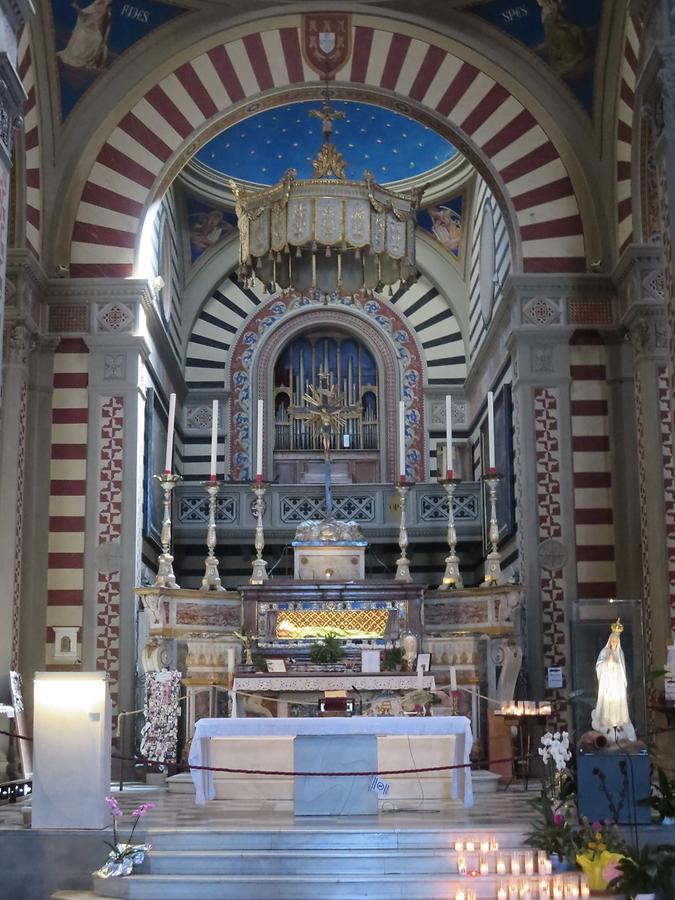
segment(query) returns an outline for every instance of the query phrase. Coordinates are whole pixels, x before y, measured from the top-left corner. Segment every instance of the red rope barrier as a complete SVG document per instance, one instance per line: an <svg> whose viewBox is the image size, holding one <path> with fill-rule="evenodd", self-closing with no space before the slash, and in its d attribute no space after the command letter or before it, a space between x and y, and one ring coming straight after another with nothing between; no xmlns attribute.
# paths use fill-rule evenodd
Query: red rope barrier
<svg viewBox="0 0 675 900"><path fill-rule="evenodd" d="M239 768L189 765L190 770L220 772L231 774L268 775L286 777L300 776L311 777L349 777L358 776L363 777L400 775L453 770L473 767L471 763L440 766L380 771L350 772L313 772L297 771L245 769ZM113 753L112 757L121 761L127 761L149 765L174 767L178 768L179 764L174 761L163 761L153 760L143 757L132 757ZM7 735L20 740L32 741L32 738L0 730L0 735ZM488 761L488 766L500 763L512 762L512 757Z"/></svg>

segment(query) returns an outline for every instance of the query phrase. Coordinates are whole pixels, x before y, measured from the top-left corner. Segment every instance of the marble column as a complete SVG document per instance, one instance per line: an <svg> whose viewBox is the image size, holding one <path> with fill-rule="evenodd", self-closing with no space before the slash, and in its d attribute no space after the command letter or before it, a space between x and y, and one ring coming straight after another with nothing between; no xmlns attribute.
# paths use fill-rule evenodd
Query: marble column
<svg viewBox="0 0 675 900"><path fill-rule="evenodd" d="M133 709L136 644L134 590L140 579L142 521L144 404L143 373L149 350L146 340L137 334L98 333L85 338L89 351L89 426L87 484L88 510L85 539L85 604L83 616L83 669L107 670L114 715L120 709Z"/></svg>
<svg viewBox="0 0 675 900"><path fill-rule="evenodd" d="M657 246L634 246L625 253L617 273L623 323L630 339L634 364L635 402L637 429L637 468L639 484L639 517L642 558L642 588L635 593L643 596L646 664L648 670L662 667L665 659L665 648L672 629L671 608L675 608L675 466L670 411L671 400L669 387L667 310L664 286L661 249Z"/></svg>

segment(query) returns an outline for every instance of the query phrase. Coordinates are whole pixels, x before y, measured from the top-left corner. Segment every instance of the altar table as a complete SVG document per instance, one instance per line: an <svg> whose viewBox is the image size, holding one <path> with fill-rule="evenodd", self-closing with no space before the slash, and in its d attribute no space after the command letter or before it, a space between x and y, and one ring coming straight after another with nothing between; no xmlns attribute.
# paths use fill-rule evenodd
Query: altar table
<svg viewBox="0 0 675 900"><path fill-rule="evenodd" d="M405 716L399 717L379 717L358 716L331 718L204 718L197 722L189 756L189 764L196 767L210 765L210 745L212 739L252 737L294 737L298 735L349 735L455 737L453 758L447 763L462 767L452 770L452 798L462 800L466 806L473 806L473 797L470 764L470 754L473 742L470 719L462 716L438 717ZM196 768L191 770L196 793L196 803L201 804L216 797L212 772ZM267 768L275 769L274 759L270 759ZM339 771L339 760L336 760L335 770Z"/></svg>

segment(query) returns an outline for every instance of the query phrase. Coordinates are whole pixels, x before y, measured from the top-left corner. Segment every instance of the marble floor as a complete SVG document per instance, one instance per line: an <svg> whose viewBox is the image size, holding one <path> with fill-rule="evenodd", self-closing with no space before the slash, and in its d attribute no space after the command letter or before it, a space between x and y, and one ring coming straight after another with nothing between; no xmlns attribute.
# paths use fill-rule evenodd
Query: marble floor
<svg viewBox="0 0 675 900"><path fill-rule="evenodd" d="M474 829L478 831L508 827L518 831L528 830L533 812L527 801L538 794L539 784L531 783L525 792L522 785L512 785L506 792L502 787L497 793L477 794L473 808L466 808L459 802L440 802L432 808L416 808L415 802L402 801L388 805L376 816L297 817L289 810L258 802L214 801L198 807L191 795L171 793L164 788L149 787L144 784L128 784L121 793L116 785L111 785L111 794L117 797L126 815L141 803L150 801L156 804L144 820L145 832L188 830L300 830L316 831L321 829L374 831L412 829ZM13 804L0 805L0 830L24 828L24 815L21 801Z"/></svg>

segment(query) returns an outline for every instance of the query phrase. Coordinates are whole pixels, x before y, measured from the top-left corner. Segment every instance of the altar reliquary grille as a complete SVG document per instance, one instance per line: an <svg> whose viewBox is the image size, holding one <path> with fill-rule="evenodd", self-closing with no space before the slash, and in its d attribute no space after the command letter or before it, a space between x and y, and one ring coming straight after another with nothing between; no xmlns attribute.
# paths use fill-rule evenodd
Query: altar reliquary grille
<svg viewBox="0 0 675 900"><path fill-rule="evenodd" d="M322 119L324 143L313 163L313 178L298 180L296 170L288 170L280 182L266 190L247 192L231 181L235 196L240 238L240 257L239 276L246 287L257 277L271 290L292 288L301 293L317 291L325 295L349 295L362 290L381 290L398 282L410 283L415 280L415 223L422 190L405 195L395 193L377 184L372 173L365 171L361 182L345 180L345 160L331 142L332 121L345 115L332 107L327 89L321 111L312 110L312 114Z"/></svg>
<svg viewBox="0 0 675 900"><path fill-rule="evenodd" d="M382 638L385 634L389 620L389 613L387 609L347 610L296 610L280 612L276 624L276 638L283 639L299 640L312 637L320 637L330 633L342 638L363 639Z"/></svg>

